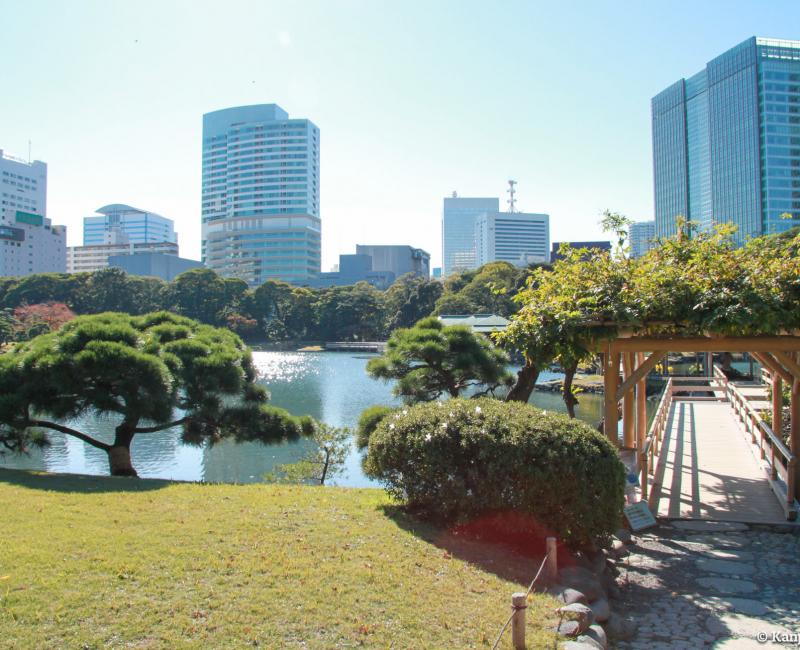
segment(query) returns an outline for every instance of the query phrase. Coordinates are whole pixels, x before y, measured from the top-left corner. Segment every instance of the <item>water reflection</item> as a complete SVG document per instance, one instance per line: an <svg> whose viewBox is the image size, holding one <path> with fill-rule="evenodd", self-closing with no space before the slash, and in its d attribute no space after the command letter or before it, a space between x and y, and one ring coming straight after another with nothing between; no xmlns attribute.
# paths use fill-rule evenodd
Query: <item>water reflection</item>
<svg viewBox="0 0 800 650"><path fill-rule="evenodd" d="M307 414L335 426L354 427L361 412L373 404L400 404L391 394L391 385L370 379L364 370L370 355L341 353L305 353L253 352L260 383L270 390L272 403L298 415ZM253 443L222 442L212 447L199 447L182 444L178 428L155 434L140 434L133 440L132 455L134 465L142 477L219 482L257 482L277 464L292 462L300 458L312 444L306 440L269 446ZM56 433L51 433L52 447L22 457L8 456L0 457L0 466L91 474L108 474L107 454L78 440ZM107 416L82 418L68 424L109 442L119 419ZM336 484L361 487L375 485L362 474L360 453L352 446L343 476L337 479ZM583 393L576 411L577 416L593 424L599 420L602 409L602 396ZM536 392L530 402L544 409L564 411L561 394ZM540 382L560 377L552 373L541 373Z"/></svg>

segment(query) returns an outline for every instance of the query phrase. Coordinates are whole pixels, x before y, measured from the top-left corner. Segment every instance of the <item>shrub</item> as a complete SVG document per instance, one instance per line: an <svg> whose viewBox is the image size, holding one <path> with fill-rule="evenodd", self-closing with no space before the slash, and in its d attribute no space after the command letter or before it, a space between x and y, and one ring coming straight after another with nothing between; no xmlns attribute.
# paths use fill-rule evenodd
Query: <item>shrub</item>
<svg viewBox="0 0 800 650"><path fill-rule="evenodd" d="M367 474L383 483L391 494L419 512L441 520L462 522L499 513L515 513L525 515L572 546L582 546L604 541L619 526L624 497L624 468L613 445L588 425L560 414L547 413L530 405L486 399L477 400L453 399L448 401L421 404L394 413L380 422L370 437L364 466Z"/></svg>
<svg viewBox="0 0 800 650"><path fill-rule="evenodd" d="M359 418L356 431L356 443L359 450L366 449L368 445L370 436L381 421L395 410L391 407L383 405L375 405L363 411Z"/></svg>

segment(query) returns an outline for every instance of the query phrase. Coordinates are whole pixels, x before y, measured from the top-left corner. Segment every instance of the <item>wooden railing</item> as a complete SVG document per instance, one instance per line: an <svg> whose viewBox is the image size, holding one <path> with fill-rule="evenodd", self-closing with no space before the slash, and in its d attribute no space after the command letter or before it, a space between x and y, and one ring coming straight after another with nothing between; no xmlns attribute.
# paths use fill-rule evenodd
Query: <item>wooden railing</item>
<svg viewBox="0 0 800 650"><path fill-rule="evenodd" d="M758 454L766 465L767 477L773 490L780 500L787 519L794 520L797 515L797 506L794 498L795 488L797 459L773 430L761 417L745 395L732 383L726 381L726 393L733 409L750 438L750 442L757 447ZM715 377L725 377L720 368L714 367Z"/></svg>
<svg viewBox="0 0 800 650"><path fill-rule="evenodd" d="M649 483L649 476L655 472L655 465L659 449L666 427L673 399L672 385L673 379L669 378L662 391L658 406L655 413L647 436L642 447L639 464L641 497L643 501L648 501Z"/></svg>

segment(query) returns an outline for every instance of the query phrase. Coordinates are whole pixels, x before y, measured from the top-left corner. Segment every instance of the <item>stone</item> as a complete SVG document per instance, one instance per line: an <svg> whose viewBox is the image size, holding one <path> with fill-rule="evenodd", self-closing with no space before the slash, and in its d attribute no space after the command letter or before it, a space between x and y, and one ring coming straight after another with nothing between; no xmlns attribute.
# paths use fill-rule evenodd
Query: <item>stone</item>
<svg viewBox="0 0 800 650"><path fill-rule="evenodd" d="M781 626L771 623L760 618L752 617L741 614L724 614L718 617L711 617L707 622L707 628L712 634L725 637L729 636L744 637L756 640L759 634L766 634L768 638L772 638L773 634L783 634L791 631Z"/></svg>
<svg viewBox="0 0 800 650"><path fill-rule="evenodd" d="M604 598L600 598L590 603L588 607L590 608L593 613L593 617L594 621L602 623L608 620L611 612L608 600Z"/></svg>
<svg viewBox="0 0 800 650"><path fill-rule="evenodd" d="M605 630L599 624L592 624L585 634L579 638L587 637L595 641L600 647L604 649L608 647L608 642Z"/></svg>
<svg viewBox="0 0 800 650"><path fill-rule="evenodd" d="M636 636L637 628L637 624L633 619L624 617L612 611L606 623L606 631L608 636L617 641L627 641L631 640Z"/></svg>
<svg viewBox="0 0 800 650"><path fill-rule="evenodd" d="M592 642L568 641L560 646L564 650L597 650L598 647L596 643Z"/></svg>
<svg viewBox="0 0 800 650"><path fill-rule="evenodd" d="M560 608L556 611L568 620L577 621L581 627L579 634L583 633L595 620L595 614L593 609L586 605L581 603L574 603Z"/></svg>
<svg viewBox="0 0 800 650"><path fill-rule="evenodd" d="M698 532L743 532L750 529L746 524L734 522L715 521L705 520L687 520L685 521L675 521L671 522L672 527L680 530Z"/></svg>
<svg viewBox="0 0 800 650"><path fill-rule="evenodd" d="M751 599L735 597L708 597L695 601L700 606L714 610L727 610L751 616L763 616L767 614L769 610L768 606L762 601Z"/></svg>
<svg viewBox="0 0 800 650"><path fill-rule="evenodd" d="M605 595L603 588L600 582L591 571L582 567L566 567L559 572L559 579L562 584L582 592L591 601Z"/></svg>
<svg viewBox="0 0 800 650"><path fill-rule="evenodd" d="M632 536L630 531L626 529L622 528L615 531L614 535L617 539L627 545L632 542Z"/></svg>
<svg viewBox="0 0 800 650"><path fill-rule="evenodd" d="M695 580L700 586L723 593L735 594L738 593L754 593L757 589L757 585L751 581L716 577L706 577Z"/></svg>
<svg viewBox="0 0 800 650"><path fill-rule="evenodd" d="M746 562L750 562L754 561L755 557L754 553L735 549L709 549L703 552L703 554L716 559Z"/></svg>
<svg viewBox="0 0 800 650"><path fill-rule="evenodd" d="M590 648L593 650L605 650L604 646L601 645L598 641L591 637L587 635L582 635L576 638L576 642L580 643L582 648Z"/></svg>
<svg viewBox="0 0 800 650"><path fill-rule="evenodd" d="M623 542L619 540L613 540L610 550L611 556L617 559L620 559L630 554L630 553Z"/></svg>
<svg viewBox="0 0 800 650"><path fill-rule="evenodd" d="M568 605L575 603L581 603L585 604L589 602L584 594L578 590L566 587L562 585L557 585L547 590L548 593L565 604Z"/></svg>
<svg viewBox="0 0 800 650"><path fill-rule="evenodd" d="M564 620L554 629L559 635L569 637L577 637L583 630L580 623L574 620Z"/></svg>
<svg viewBox="0 0 800 650"><path fill-rule="evenodd" d="M736 638L731 637L721 640L714 644L714 650L765 650L763 649L774 650L781 649L785 650L786 646L773 643L769 641L765 643L749 638Z"/></svg>
<svg viewBox="0 0 800 650"><path fill-rule="evenodd" d="M757 571L754 565L742 562L727 560L708 558L701 558L696 561L696 565L699 570L705 572L744 576L753 574Z"/></svg>

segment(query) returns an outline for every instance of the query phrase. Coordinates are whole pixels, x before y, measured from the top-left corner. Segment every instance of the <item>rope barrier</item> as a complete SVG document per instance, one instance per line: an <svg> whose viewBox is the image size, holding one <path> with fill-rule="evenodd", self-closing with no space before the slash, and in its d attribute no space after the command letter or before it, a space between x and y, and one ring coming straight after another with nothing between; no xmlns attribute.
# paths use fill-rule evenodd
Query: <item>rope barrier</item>
<svg viewBox="0 0 800 650"><path fill-rule="evenodd" d="M516 606L512 605L512 612L500 631L492 647L492 650L496 650L501 639L504 633L508 627L517 611L526 609L528 605L520 606ZM542 572L552 551L547 551L537 572L525 593L525 598L527 603L527 598L532 592L534 585L541 575Z"/></svg>

